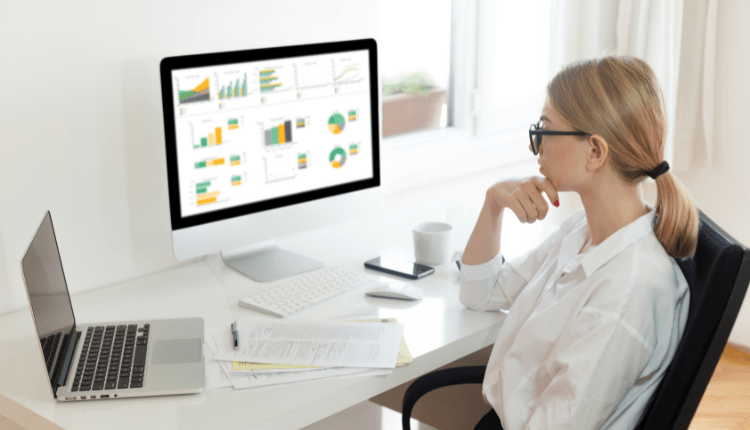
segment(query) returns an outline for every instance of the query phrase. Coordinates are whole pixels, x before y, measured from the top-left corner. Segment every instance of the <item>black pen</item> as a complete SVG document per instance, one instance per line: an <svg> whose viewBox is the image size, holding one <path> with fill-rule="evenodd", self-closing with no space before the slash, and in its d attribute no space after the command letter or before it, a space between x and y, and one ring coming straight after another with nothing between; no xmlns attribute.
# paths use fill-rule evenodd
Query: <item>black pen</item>
<svg viewBox="0 0 750 430"><path fill-rule="evenodd" d="M236 329L236 323L232 323L231 326L231 330L233 335L234 345L235 350L239 349L238 348L238 332Z"/></svg>

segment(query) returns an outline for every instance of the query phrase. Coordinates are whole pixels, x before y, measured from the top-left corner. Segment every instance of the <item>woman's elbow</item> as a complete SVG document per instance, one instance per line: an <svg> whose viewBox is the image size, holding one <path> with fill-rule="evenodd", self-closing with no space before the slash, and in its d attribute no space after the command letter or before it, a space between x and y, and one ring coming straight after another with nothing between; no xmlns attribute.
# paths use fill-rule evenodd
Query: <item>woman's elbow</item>
<svg viewBox="0 0 750 430"><path fill-rule="evenodd" d="M462 282L460 286L459 296L459 300L462 305L472 310L479 311L485 311L487 306L489 302L490 297L486 295L478 294L478 291L472 291L472 288L468 287Z"/></svg>

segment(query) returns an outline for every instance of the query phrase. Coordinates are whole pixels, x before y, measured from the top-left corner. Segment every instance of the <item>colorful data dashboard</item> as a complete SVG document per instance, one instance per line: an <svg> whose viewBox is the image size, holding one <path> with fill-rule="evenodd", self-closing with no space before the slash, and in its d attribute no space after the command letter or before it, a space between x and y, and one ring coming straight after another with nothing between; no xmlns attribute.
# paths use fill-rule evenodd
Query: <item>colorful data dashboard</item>
<svg viewBox="0 0 750 430"><path fill-rule="evenodd" d="M190 216L373 178L373 151L371 113L369 59L367 50L172 70L172 79L179 187L182 218Z"/></svg>

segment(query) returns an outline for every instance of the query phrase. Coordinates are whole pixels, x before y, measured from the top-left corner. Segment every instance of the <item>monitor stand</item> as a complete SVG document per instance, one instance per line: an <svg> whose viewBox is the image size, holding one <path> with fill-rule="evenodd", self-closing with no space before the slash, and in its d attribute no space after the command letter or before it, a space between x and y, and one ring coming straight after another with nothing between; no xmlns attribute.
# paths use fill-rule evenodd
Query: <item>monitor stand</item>
<svg viewBox="0 0 750 430"><path fill-rule="evenodd" d="M222 260L230 267L258 282L270 282L325 267L324 262L276 247L275 241L267 241L249 249L245 249L221 253Z"/></svg>

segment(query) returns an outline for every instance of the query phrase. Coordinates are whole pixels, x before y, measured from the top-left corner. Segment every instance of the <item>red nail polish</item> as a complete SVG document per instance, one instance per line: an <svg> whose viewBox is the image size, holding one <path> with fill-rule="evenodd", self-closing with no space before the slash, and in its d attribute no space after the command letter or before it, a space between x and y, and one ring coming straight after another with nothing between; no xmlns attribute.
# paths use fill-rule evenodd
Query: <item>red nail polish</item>
<svg viewBox="0 0 750 430"><path fill-rule="evenodd" d="M557 200L552 203L557 207L559 207L559 200Z"/></svg>

